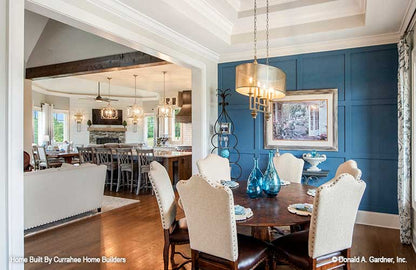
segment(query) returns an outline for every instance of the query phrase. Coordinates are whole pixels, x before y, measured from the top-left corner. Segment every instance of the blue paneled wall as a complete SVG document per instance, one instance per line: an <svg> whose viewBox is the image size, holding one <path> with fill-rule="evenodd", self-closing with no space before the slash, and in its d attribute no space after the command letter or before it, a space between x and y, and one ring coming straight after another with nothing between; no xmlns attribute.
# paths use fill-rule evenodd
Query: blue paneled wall
<svg viewBox="0 0 416 270"><path fill-rule="evenodd" d="M367 182L367 188L360 207L361 210L397 214L397 78L397 72L398 60L396 44L385 45L368 47L274 58L270 59L270 64L284 70L287 75L287 90L337 88L339 92L338 113L339 152L324 152L328 157L327 161L321 164L320 168L331 170L328 178L321 180L316 186L329 180L334 176L337 166L348 159L355 159L363 172L362 178ZM229 113L234 122L236 134L239 140L240 161L243 171L241 179L246 179L251 170L254 156L259 156L261 167L264 171L267 161L267 151L263 147L263 114L253 120L248 109L248 97L239 94L234 92L230 99ZM223 89L230 88L235 90L235 67L243 62L221 63L218 68L218 88ZM298 157L305 151L290 151Z"/></svg>

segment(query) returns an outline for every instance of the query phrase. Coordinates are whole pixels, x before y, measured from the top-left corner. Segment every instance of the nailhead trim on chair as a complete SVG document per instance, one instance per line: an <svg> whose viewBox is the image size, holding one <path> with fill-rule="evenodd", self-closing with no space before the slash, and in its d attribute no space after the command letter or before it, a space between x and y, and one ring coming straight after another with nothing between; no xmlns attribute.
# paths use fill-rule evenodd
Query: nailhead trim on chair
<svg viewBox="0 0 416 270"><path fill-rule="evenodd" d="M232 246L234 260L235 262L238 258L238 247L237 232L235 216L233 194L230 188L219 183L210 181L209 179L204 176L200 174L197 174L197 176L201 177L213 187L218 189L222 189L226 191L228 193L229 197L229 207L231 215L232 233L233 235L232 240L233 248Z"/></svg>
<svg viewBox="0 0 416 270"><path fill-rule="evenodd" d="M340 175L337 178L329 184L324 184L317 188L316 190L316 194L315 196L313 205L314 205L312 213L311 220L313 220L312 226L310 228L310 233L314 231L314 228L316 228L316 220L318 212L317 210L319 205L319 199L320 193L323 189L327 189L331 188L338 182L339 182L344 175L349 175L348 173L344 173ZM309 253L313 254L313 248L315 241L315 234L311 234L311 241L308 242L308 248L311 252ZM359 183L364 182L360 179L355 179L353 176L354 180L355 180Z"/></svg>
<svg viewBox="0 0 416 270"><path fill-rule="evenodd" d="M149 171L149 178L154 192L156 197L160 213L162 224L163 229L167 229L168 230L172 224L167 224L164 216L164 212L161 206L162 205L161 202L158 190L155 185L154 182L154 178L153 180L152 175ZM154 169L153 168L152 164L150 164L150 170ZM175 203L176 205L176 202Z"/></svg>

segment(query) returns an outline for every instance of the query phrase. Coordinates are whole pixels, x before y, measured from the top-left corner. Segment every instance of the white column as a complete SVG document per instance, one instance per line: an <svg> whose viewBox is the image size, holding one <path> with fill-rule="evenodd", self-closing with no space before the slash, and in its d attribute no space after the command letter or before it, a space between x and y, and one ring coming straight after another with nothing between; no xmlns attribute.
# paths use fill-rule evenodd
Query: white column
<svg viewBox="0 0 416 270"><path fill-rule="evenodd" d="M24 265L9 262L9 256L24 256L23 221L23 128L23 123L24 69L24 0L0 0L0 180L0 241L1 245L0 252L0 269L24 269Z"/></svg>

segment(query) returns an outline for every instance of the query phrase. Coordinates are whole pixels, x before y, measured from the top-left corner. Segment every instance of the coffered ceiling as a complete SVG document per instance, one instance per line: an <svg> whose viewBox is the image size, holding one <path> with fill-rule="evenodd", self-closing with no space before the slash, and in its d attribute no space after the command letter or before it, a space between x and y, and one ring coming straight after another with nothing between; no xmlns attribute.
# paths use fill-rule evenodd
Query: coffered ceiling
<svg viewBox="0 0 416 270"><path fill-rule="evenodd" d="M381 44L396 42L404 30L412 15L416 5L414 0L270 0L270 27L271 51L272 55L279 55L362 46ZM137 16L145 16L161 27L166 27L196 42L217 55L220 61L228 61L252 58L253 22L253 0L160 0L148 1L120 0L110 6L116 7L118 3L124 7L128 7L131 13ZM261 58L265 54L266 0L257 0L259 53ZM105 0L94 0L96 2L109 2Z"/></svg>

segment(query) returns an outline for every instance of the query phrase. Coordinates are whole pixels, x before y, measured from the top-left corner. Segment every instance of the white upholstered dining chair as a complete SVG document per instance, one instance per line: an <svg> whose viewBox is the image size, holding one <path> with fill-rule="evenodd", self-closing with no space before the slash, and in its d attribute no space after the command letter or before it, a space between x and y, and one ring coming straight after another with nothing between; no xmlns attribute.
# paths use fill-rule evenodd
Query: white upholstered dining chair
<svg viewBox="0 0 416 270"><path fill-rule="evenodd" d="M296 158L293 154L289 153L285 153L285 154L278 156L274 157L273 160L274 165L279 176L281 180L283 180L296 183L301 183L302 175L304 164L304 160L302 159Z"/></svg>
<svg viewBox="0 0 416 270"><path fill-rule="evenodd" d="M351 175L356 179L358 180L361 179L362 173L360 169L359 169L356 161L354 160L349 160L345 162L339 165L339 166L337 169L335 177L336 177L344 173L347 173Z"/></svg>
<svg viewBox="0 0 416 270"><path fill-rule="evenodd" d="M317 188L309 230L296 232L288 235L283 236L273 241L276 251L277 259L282 262L287 262L303 269L317 269L319 265L322 269L331 269L342 266L345 269L350 269L348 263L339 262L339 266L335 265L331 258L341 256L350 257L350 249L352 245L353 231L359 205L363 195L366 185L362 180L356 179L350 174L344 173Z"/></svg>
<svg viewBox="0 0 416 270"><path fill-rule="evenodd" d="M197 166L200 174L204 176L209 180L213 182L220 182L221 180L230 181L231 179L231 170L229 160L225 158L219 156L215 154L209 154L205 159L197 160Z"/></svg>
<svg viewBox="0 0 416 270"><path fill-rule="evenodd" d="M187 260L176 268L179 269L186 263L190 262L190 258L186 257L181 253L175 251L175 246L178 245L189 244L189 238L185 219L176 220L176 212L177 208L174 191L168 174L164 166L157 162L154 161L150 163L150 169L148 175L158 203L164 235L164 247L163 251L164 269L167 270L169 262L169 247L171 251L170 259L173 269L175 265L174 256L177 253Z"/></svg>
<svg viewBox="0 0 416 270"><path fill-rule="evenodd" d="M233 195L231 190L217 182L213 182L200 175L194 175L187 181L179 181L177 187L185 213L187 221L189 233L192 258L192 269L254 269L258 266L263 265L268 269L269 257L268 245L259 240L251 237L238 234L235 219Z"/></svg>

